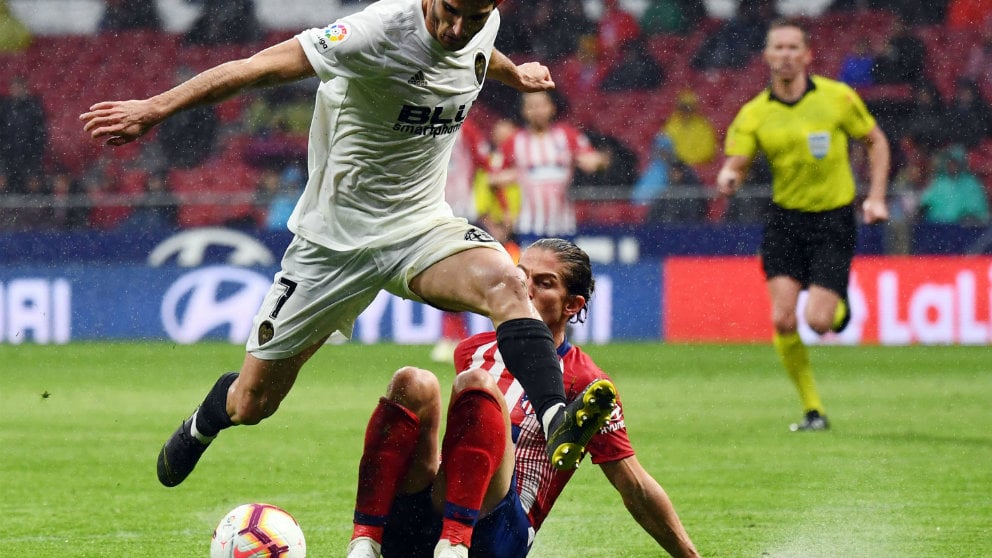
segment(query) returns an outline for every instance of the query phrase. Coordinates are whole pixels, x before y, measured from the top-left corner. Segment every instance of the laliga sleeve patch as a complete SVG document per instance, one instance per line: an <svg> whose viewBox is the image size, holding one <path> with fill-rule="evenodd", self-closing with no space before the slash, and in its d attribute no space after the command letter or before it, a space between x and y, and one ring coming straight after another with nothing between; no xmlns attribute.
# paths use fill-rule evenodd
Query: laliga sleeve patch
<svg viewBox="0 0 992 558"><path fill-rule="evenodd" d="M339 22L330 25L322 30L320 38L318 40L318 46L322 52L325 52L334 46L341 44L351 36L353 30L345 23Z"/></svg>

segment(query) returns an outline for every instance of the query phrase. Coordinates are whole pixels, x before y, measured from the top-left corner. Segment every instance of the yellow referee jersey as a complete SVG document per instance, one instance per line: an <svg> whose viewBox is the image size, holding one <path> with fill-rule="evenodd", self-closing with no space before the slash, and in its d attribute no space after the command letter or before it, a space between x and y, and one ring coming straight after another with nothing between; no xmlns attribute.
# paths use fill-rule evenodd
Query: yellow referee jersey
<svg viewBox="0 0 992 558"><path fill-rule="evenodd" d="M868 134L877 123L857 93L846 84L818 76L809 76L806 94L798 101L789 105L773 95L770 89L766 89L743 106L728 129L725 145L725 154L752 157L761 149L769 162L773 178L773 202L784 208L812 212L831 210L851 203L855 195L855 186L848 155L848 137L860 138Z"/></svg>

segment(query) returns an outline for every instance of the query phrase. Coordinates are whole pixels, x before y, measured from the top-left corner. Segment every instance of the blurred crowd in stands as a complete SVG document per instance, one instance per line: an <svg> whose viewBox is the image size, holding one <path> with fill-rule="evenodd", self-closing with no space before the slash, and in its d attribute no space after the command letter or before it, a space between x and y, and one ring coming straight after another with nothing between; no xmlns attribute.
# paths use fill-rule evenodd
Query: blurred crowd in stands
<svg viewBox="0 0 992 558"><path fill-rule="evenodd" d="M618 0L602 0L595 18L582 0L506 1L500 7L503 21L497 47L519 61L537 59L549 65L559 87L547 107L527 108L530 102L500 84L489 82L469 118L478 133L473 157L453 159L452 165L469 164L475 219L536 234L569 234L586 223L613 224L727 222L760 222L768 200L768 170L756 164L741 195L727 202L712 195L725 129L739 106L763 88L766 74L760 58L767 23L778 15L773 0L741 0L735 14L726 20L710 17L702 0L649 0L641 13L628 12ZM266 229L283 229L306 176L306 140L316 83L307 81L188 111L164 123L147 138L115 150L90 143L75 118L96 100L154 93L205 68L291 36L296 30L268 31L257 21L252 0L203 0L200 16L184 34L163 32L155 0L109 0L96 36L46 41L35 39L0 0L0 135L0 231L46 229L176 228L211 225ZM894 146L890 196L894 227L918 222L988 224L992 164L992 2L980 0L835 0L827 12L810 19L815 73L849 82L864 98ZM543 179L526 174L541 164L559 183L557 211L569 212L567 222L551 226L534 213ZM561 155L546 162L527 160L545 129L565 137ZM853 143L852 161L859 184L867 185L866 155ZM547 112L548 122L535 133L534 110ZM449 175L465 177L465 169L452 169Z"/></svg>

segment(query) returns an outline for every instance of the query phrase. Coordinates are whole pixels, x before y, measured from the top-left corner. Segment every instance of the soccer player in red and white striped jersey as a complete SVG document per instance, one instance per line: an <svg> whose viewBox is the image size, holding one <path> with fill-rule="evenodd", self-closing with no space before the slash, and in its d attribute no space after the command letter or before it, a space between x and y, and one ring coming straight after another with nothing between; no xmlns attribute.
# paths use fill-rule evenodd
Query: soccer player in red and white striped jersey
<svg viewBox="0 0 992 558"><path fill-rule="evenodd" d="M608 164L608 157L594 148L582 132L570 124L555 120L558 110L555 97L549 92L523 94L521 112L525 125L500 147L503 162L501 168L495 169L492 181L497 184L519 183L522 197L520 212L514 227L515 232L524 236L570 236L576 233L576 215L569 193L576 167L590 173L603 168Z"/></svg>
<svg viewBox="0 0 992 558"><path fill-rule="evenodd" d="M482 333L462 341L455 353L456 376L447 415L447 426L438 461L438 435L442 413L439 382L432 372L408 366L397 371L369 421L360 469L353 538L348 558L459 556L475 558L521 558L527 555L535 536L575 470L559 471L546 460L544 437L538 419L520 384L511 376L498 350L495 333ZM610 379L582 350L566 341L566 325L571 321L582 321L594 286L589 257L572 242L561 239L541 239L522 252L519 267L524 272L532 301L555 337L568 399L601 395L588 389ZM584 447L618 491L631 516L673 557L699 557L663 487L639 464L628 436L619 398L602 427Z"/></svg>

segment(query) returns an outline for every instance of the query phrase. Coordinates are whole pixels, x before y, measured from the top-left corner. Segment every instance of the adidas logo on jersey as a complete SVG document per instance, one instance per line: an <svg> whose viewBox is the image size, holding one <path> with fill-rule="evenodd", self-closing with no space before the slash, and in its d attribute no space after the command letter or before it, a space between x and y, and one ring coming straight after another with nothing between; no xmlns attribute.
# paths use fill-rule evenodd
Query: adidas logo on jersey
<svg viewBox="0 0 992 558"><path fill-rule="evenodd" d="M409 84L422 87L426 87L428 84L425 78L423 71L417 71L408 81Z"/></svg>

